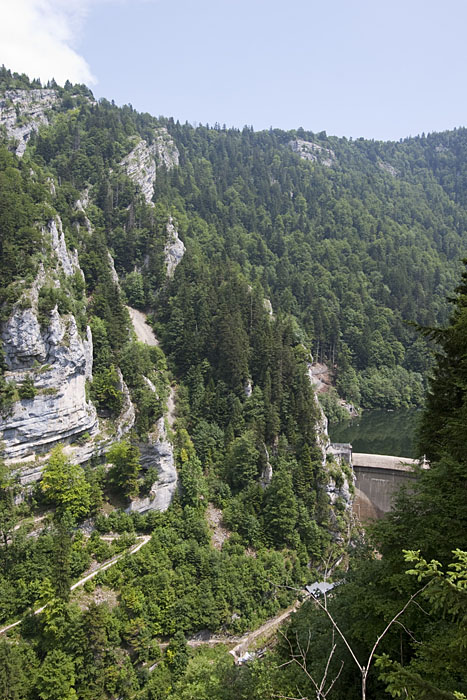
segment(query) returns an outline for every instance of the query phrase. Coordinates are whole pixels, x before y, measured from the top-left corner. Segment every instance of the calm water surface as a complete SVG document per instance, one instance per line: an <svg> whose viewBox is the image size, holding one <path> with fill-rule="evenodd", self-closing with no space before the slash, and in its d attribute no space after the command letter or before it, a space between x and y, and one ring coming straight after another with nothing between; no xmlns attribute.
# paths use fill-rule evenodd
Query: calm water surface
<svg viewBox="0 0 467 700"><path fill-rule="evenodd" d="M416 457L414 446L417 422L420 416L420 411L410 410L385 411L380 410L367 410L360 417L344 422L328 426L331 442L350 442L355 452L393 455L404 457Z"/></svg>

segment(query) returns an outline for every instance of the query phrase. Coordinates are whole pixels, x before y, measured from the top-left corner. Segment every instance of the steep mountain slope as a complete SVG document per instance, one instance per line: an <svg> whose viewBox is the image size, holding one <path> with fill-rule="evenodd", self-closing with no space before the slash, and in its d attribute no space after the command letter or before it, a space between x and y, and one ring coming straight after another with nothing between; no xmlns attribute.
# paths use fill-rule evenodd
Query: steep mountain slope
<svg viewBox="0 0 467 700"><path fill-rule="evenodd" d="M86 86L42 87L2 68L0 172L0 296L3 352L0 367L0 426L7 463L1 467L0 534L2 620L16 620L39 601L50 601L45 613L15 628L19 645L0 645L0 657L9 668L21 668L26 697L165 697L187 666L183 635L222 629L233 634L256 626L293 600L296 589L317 575L324 559L334 562L345 552L351 528L352 473L327 455L326 422L310 380L312 360L326 360L337 374L337 386L346 399L366 405L401 406L421 400L422 372L429 364L426 345L405 323L408 319L430 324L445 317L444 293L451 289L466 241L466 214L458 185L446 176L464 132L395 144L356 143L305 132L260 132L191 127L94 100ZM70 585L96 560L110 558L110 545L98 534L124 532L121 547L128 546L135 531L153 534L150 544L93 579L101 595L118 604L113 610L82 600L83 612L69 602ZM136 341L128 308L146 313L160 345ZM228 533L221 550L213 548L206 515L214 509ZM38 506L49 511L50 524L37 531ZM173 637L158 670L161 637ZM175 423L165 408L175 398ZM35 518L28 538L26 515ZM23 677L28 664L33 670L29 681ZM148 661L155 672L148 682Z"/></svg>

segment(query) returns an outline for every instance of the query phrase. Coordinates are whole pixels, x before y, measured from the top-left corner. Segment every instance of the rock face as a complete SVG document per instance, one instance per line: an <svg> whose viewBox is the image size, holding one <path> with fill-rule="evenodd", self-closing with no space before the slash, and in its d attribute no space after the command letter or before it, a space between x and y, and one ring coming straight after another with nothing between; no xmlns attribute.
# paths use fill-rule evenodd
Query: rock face
<svg viewBox="0 0 467 700"><path fill-rule="evenodd" d="M86 338L81 338L73 315L61 317L55 307L49 326L41 330L33 309L16 311L5 326L2 333L7 368L6 379L22 384L27 376L32 376L37 393L34 398L17 401L10 415L0 420L1 437L5 446L5 456L10 459L18 459L36 453L47 451L54 445L79 436L86 432L93 433L97 427L97 416L94 406L86 400L85 383L92 373L92 337L88 327Z"/></svg>
<svg viewBox="0 0 467 700"><path fill-rule="evenodd" d="M179 164L179 153L175 144L165 128L161 127L155 130L155 138L151 145L142 138L133 149L123 160L121 164L129 178L139 186L147 203L151 205L158 168L163 167L170 169ZM167 235L164 253L166 268L168 278L172 277L185 252L185 247L179 236L172 217L170 217L166 227Z"/></svg>
<svg viewBox="0 0 467 700"><path fill-rule="evenodd" d="M162 166L169 169L179 164L179 153L177 148L167 131L163 126L155 130L155 138L152 144L148 144L143 138L138 142L133 150L125 157L121 163L127 174L141 189L147 203L152 201L154 186L156 179L157 168Z"/></svg>
<svg viewBox="0 0 467 700"><path fill-rule="evenodd" d="M152 486L149 495L145 498L133 500L126 511L130 512L134 511L142 513L151 510L165 511L169 506L177 489L178 479L175 464L173 446L168 439L164 417L160 417L156 424L154 433L150 437L149 444L140 445L142 467L147 469L156 466L158 474L158 479Z"/></svg>
<svg viewBox="0 0 467 700"><path fill-rule="evenodd" d="M170 217L166 227L167 233L167 238L164 250L165 259L167 274L169 278L173 277L176 268L182 259L186 249L184 244L179 237L177 229L175 227L172 217Z"/></svg>
<svg viewBox="0 0 467 700"><path fill-rule="evenodd" d="M313 142L302 140L304 139L296 139L289 142L289 147L303 159L308 161L317 162L328 167L333 166L336 162L336 158L335 154L331 149L327 149Z"/></svg>
<svg viewBox="0 0 467 700"><path fill-rule="evenodd" d="M156 467L158 475L157 480L152 485L150 492L147 497L133 500L126 512L145 512L149 510L165 511L169 506L177 489L178 482L173 445L170 441L167 434L165 419L163 415L157 421L147 443L143 443L139 445L141 456L140 462L143 469L147 470L152 467ZM149 326L145 327L145 318L144 314L128 307L137 336L140 341L150 345L159 344ZM167 422L171 428L174 421L174 404L175 390L171 388L166 407ZM156 388L149 378L144 377L144 381L151 391L156 392Z"/></svg>
<svg viewBox="0 0 467 700"><path fill-rule="evenodd" d="M27 90L19 89L17 90L7 90L4 94L4 98L0 100L0 124L6 128L7 136L17 140L16 155L23 156L27 143L32 133L38 131L40 126L49 123L47 112L61 100L54 89L35 89Z"/></svg>
<svg viewBox="0 0 467 700"><path fill-rule="evenodd" d="M77 271L82 275L82 272L79 266L78 259L78 254L76 250L69 252L67 248L64 235L61 221L59 217L50 220L48 228L52 238L52 246L56 257L61 266L65 276L70 276Z"/></svg>
<svg viewBox="0 0 467 700"><path fill-rule="evenodd" d="M382 170L389 173L392 177L396 177L399 175L399 171L393 166L392 165L381 160L379 160L378 163L378 167Z"/></svg>
<svg viewBox="0 0 467 700"><path fill-rule="evenodd" d="M270 457L269 453L265 444L263 443L264 450L266 459L266 464L262 472L259 483L264 488L270 485L272 480L273 475L273 471L272 466L269 461Z"/></svg>
<svg viewBox="0 0 467 700"><path fill-rule="evenodd" d="M350 529L349 524L352 515L353 491L349 483L348 473L353 473L342 468L345 463L351 470L351 465L347 459L341 459L341 453L336 451L330 441L328 433L328 422L317 396L314 372L315 365L311 362L307 362L307 375L311 384L315 390L314 394L316 405L319 411L319 417L317 423L317 444L321 451L322 457L322 464L327 473L326 493L331 506L335 506L338 501L343 507L344 522L347 526L347 534L343 530L343 526L336 514L336 509L332 508L330 512L331 520L330 533L334 540L342 544L347 540Z"/></svg>
<svg viewBox="0 0 467 700"><path fill-rule="evenodd" d="M1 330L1 335L7 370L5 376L7 380L21 386L27 378L32 379L35 391L35 397L19 400L14 404L9 415L0 417L0 438L4 443L4 456L10 460L18 460L48 451L59 442L69 442L87 433L91 436L96 433L98 426L96 411L92 403L86 400L86 380L92 378L92 335L88 327L83 338L79 332L73 314L60 315L57 308L53 309L47 327L40 327L37 309L39 290L47 277L55 286L59 286L58 272L68 276L80 270L76 253L70 253L66 245L59 217L49 222L48 231L43 232L51 240L53 252L52 269L45 272L42 266L32 287L19 303ZM31 478L39 478L41 470L37 468ZM22 308L25 298L30 308Z"/></svg>
<svg viewBox="0 0 467 700"><path fill-rule="evenodd" d="M314 376L314 364L311 362L307 362L307 375L311 384L314 389L314 394L315 402L319 412L319 418L317 424L317 442L322 454L322 460L323 466L326 462L326 457L330 442L328 434L328 420L317 397L316 388L316 384Z"/></svg>

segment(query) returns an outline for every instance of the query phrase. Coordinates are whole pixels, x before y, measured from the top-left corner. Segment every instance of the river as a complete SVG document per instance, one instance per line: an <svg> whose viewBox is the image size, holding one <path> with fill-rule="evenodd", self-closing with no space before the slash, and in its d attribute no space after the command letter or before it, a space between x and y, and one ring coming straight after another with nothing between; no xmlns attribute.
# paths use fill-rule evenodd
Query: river
<svg viewBox="0 0 467 700"><path fill-rule="evenodd" d="M368 410L363 412L361 416L338 424L330 424L329 429L330 438L332 442L351 443L354 452L365 453L383 454L416 458L415 447L415 432L420 413L416 410L397 410L393 411L375 410Z"/></svg>

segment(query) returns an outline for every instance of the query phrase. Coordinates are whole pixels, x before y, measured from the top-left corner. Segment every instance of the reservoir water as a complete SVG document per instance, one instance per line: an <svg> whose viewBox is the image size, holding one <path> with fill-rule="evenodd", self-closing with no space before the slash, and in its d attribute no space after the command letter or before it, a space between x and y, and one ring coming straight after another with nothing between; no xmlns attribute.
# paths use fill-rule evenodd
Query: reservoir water
<svg viewBox="0 0 467 700"><path fill-rule="evenodd" d="M361 416L347 421L329 426L329 434L332 442L351 443L354 452L390 455L416 458L415 447L415 433L420 412L416 410L397 410L393 411L375 410L368 410L363 412Z"/></svg>

